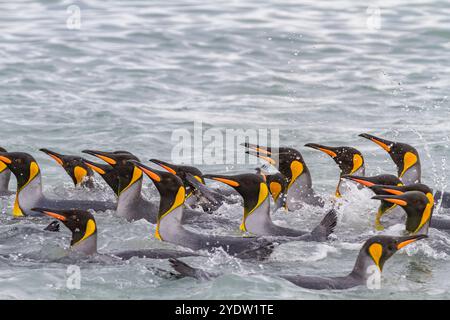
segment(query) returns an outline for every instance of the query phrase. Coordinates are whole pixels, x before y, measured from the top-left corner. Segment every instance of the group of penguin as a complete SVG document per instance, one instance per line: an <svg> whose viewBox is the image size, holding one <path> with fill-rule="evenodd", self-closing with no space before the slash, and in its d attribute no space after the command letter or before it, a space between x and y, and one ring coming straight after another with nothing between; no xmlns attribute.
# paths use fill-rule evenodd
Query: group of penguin
<svg viewBox="0 0 450 320"><path fill-rule="evenodd" d="M133 257L155 259L169 259L176 277L192 277L198 279L210 279L221 275L190 266L178 258L193 256L203 256L220 249L237 258L263 260L269 256L277 245L291 241L326 241L337 225L337 215L334 209L329 210L317 226L311 230L301 230L279 226L272 221L271 214L279 210L290 211L301 210L307 205L323 208L327 202L314 191L310 172L300 152L296 149L285 147L274 148L245 143L246 153L264 160L278 170L272 174L263 167L252 173L233 175L205 174L195 167L175 164L155 159L150 160L153 166L146 165L130 152L87 150L82 152L103 161L99 163L79 156L65 155L46 149L40 149L62 166L72 179L75 185L90 189L97 188L93 181L95 173L99 174L114 192L117 201L99 201L54 199L46 196L43 191L40 167L32 155L22 152L9 152L0 148L0 195L7 196L14 194L8 189L11 173L16 177L17 186L12 214L19 219L48 216L56 219L45 228L45 232L59 231L59 221L72 232L70 249L85 255L97 255L97 225L94 215L106 210L114 210L116 215L130 222L144 219L156 226L155 238L171 243L187 250L146 249L111 253L115 258L127 260ZM304 146L324 152L336 162L340 170L340 177L336 190L335 197L343 197L352 190L350 184L369 188L376 194L373 198L381 201L375 216L374 228L381 230L387 225L401 223L405 225L405 233L399 236L377 235L367 240L361 248L353 270L345 277L318 277L295 275L277 275L298 286L310 289L345 289L366 284L369 276L368 267L374 267L381 273L385 262L397 251L409 244L427 237L429 227L450 231L450 220L432 217L434 208L438 205L445 208L450 207L450 197L446 192L436 191L421 183L421 167L419 154L415 148L408 144L390 141L368 134L360 134L364 138L369 139L384 149L396 164L398 175L384 174L373 176L365 176L365 164L363 154L353 147L333 147L310 143ZM194 232L183 226L207 219L221 219L222 223L233 223L223 217L215 217L213 213L224 203L238 203L244 207L240 226L243 236L219 236ZM152 181L160 196L159 203L147 200L141 193L144 174ZM214 187L206 185L207 180L217 181L232 188Z"/></svg>

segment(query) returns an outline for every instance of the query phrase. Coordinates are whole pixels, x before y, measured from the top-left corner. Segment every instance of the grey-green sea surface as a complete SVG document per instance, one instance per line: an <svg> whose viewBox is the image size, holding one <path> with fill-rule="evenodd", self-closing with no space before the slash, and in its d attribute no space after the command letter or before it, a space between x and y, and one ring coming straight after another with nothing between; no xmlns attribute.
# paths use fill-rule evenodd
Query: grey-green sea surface
<svg viewBox="0 0 450 320"><path fill-rule="evenodd" d="M449 150L449 91L450 5L449 1L378 1L378 8L356 1L180 1L75 1L81 12L80 29L71 29L72 1L30 1L0 2L0 123L1 145L9 150L33 153L42 168L45 194L63 198L114 199L107 187L96 193L74 188L69 178L56 163L37 150L44 147L64 153L78 154L85 148L104 150L124 149L133 152L143 160L154 158L170 161L174 143L170 138L175 129L193 130L193 121L202 122L205 129L280 129L280 144L300 149L310 168L315 188L330 202L338 179L338 168L329 157L302 146L309 142L357 147L365 155L368 174L395 173L395 167L386 153L376 145L357 136L365 132L413 144L422 155L423 181L434 188L445 189L449 180L447 161ZM275 276L279 274L344 275L351 270L362 242L375 233L372 221L378 204L369 191L356 189L340 201L339 220L335 235L326 243L292 243L280 246L267 262L243 262L220 252L206 258L185 258L188 263L209 270L221 270L226 274L212 281L200 282L192 279L166 280L154 274L153 267L171 270L168 261L133 259L127 262L112 262L99 257L87 259L75 256L60 260L71 238L67 229L55 234L28 232L44 228L50 219L29 219L18 221L11 217L12 197L5 201L0 219L0 298L25 299L162 299L380 299L421 299L450 298L450 234L431 229L430 238L405 248L385 264L381 290L369 290L365 286L345 291L315 291L299 288ZM160 247L175 248L154 238L155 226L143 221L128 223L108 212L96 214L99 230L99 251L103 253L131 249ZM277 224L304 229L311 228L320 220L323 210L308 208L288 214L280 213L272 216ZM219 213L236 221L235 225L219 227L212 216L208 226L192 226L198 232L238 235L242 209L238 204L221 207ZM254 164L241 165L199 164L204 172L245 172L253 170ZM74 263L81 268L81 289L69 289L67 267ZM151 181L145 179L145 193L150 198L159 199ZM400 233L403 227L395 226L385 232ZM436 214L449 215L443 209Z"/></svg>

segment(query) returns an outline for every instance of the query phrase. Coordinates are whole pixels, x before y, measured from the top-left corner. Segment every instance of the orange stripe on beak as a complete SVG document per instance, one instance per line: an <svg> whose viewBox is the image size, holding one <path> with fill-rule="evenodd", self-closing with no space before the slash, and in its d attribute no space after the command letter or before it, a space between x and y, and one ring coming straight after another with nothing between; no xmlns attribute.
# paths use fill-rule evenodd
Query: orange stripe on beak
<svg viewBox="0 0 450 320"><path fill-rule="evenodd" d="M11 164L12 163L11 159L8 158L3 156L0 156L0 161L1 161L7 164Z"/></svg>
<svg viewBox="0 0 450 320"><path fill-rule="evenodd" d="M397 190L387 188L385 189L383 188L382 190L395 195L400 195L404 194L404 192Z"/></svg>
<svg viewBox="0 0 450 320"><path fill-rule="evenodd" d="M102 175L104 175L106 172L102 169L89 163L85 162L86 165L98 173Z"/></svg>
<svg viewBox="0 0 450 320"><path fill-rule="evenodd" d="M165 165L161 164L158 163L158 165L162 167L168 171L169 172L175 175L177 174L176 171L169 167Z"/></svg>
<svg viewBox="0 0 450 320"><path fill-rule="evenodd" d="M334 152L330 150L323 148L318 147L317 149L329 155L334 158L335 157L338 155Z"/></svg>
<svg viewBox="0 0 450 320"><path fill-rule="evenodd" d="M419 239L410 239L412 240L407 240L402 242L397 245L397 248L398 250L408 245L409 244L414 242L418 240Z"/></svg>
<svg viewBox="0 0 450 320"><path fill-rule="evenodd" d="M113 159L102 155L96 154L95 154L97 157L103 160L109 164L111 165L115 165L117 162Z"/></svg>
<svg viewBox="0 0 450 320"><path fill-rule="evenodd" d="M385 151L389 152L391 151L391 147L380 141L374 138L370 138L373 142L377 144L385 150Z"/></svg>
<svg viewBox="0 0 450 320"><path fill-rule="evenodd" d="M359 183L367 187L370 187L375 185L374 183L364 180L353 178L349 178L349 179Z"/></svg>
<svg viewBox="0 0 450 320"><path fill-rule="evenodd" d="M233 187L239 187L240 184L237 182L229 179L221 178L211 178L214 180L224 183Z"/></svg>
<svg viewBox="0 0 450 320"><path fill-rule="evenodd" d="M397 204L401 206L407 206L408 203L406 201L398 199L386 198L385 199L381 199L383 200L391 203Z"/></svg>
<svg viewBox="0 0 450 320"><path fill-rule="evenodd" d="M54 159L59 165L63 166L63 161L61 159L54 155L50 154L47 154Z"/></svg>
<svg viewBox="0 0 450 320"><path fill-rule="evenodd" d="M64 216L53 212L48 211L44 211L43 213L49 216L57 219L61 221L65 221L68 219Z"/></svg>
<svg viewBox="0 0 450 320"><path fill-rule="evenodd" d="M140 167L139 167L143 172L153 180L157 182L160 182L161 180L160 176L146 168Z"/></svg>

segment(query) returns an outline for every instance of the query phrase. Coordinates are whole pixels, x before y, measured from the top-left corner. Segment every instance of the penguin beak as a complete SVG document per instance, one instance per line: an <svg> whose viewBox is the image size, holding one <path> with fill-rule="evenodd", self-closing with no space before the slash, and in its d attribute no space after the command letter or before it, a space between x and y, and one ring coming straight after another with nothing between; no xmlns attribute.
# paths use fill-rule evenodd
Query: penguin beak
<svg viewBox="0 0 450 320"><path fill-rule="evenodd" d="M421 239L427 238L429 236L425 235L413 235L411 236L401 237L397 245L397 250L399 250L404 247L408 245Z"/></svg>
<svg viewBox="0 0 450 320"><path fill-rule="evenodd" d="M113 166L117 164L117 161L115 160L110 152L105 152L94 150L83 150L82 152L96 157L100 159Z"/></svg>
<svg viewBox="0 0 450 320"><path fill-rule="evenodd" d="M99 164L98 164L89 160L83 158L83 163L87 165L90 168L101 175L107 174L106 173L106 171L100 166L104 166Z"/></svg>
<svg viewBox="0 0 450 320"><path fill-rule="evenodd" d="M175 175L177 174L176 170L168 163L160 160L154 159L150 159L150 161L154 163L163 168L169 172Z"/></svg>
<svg viewBox="0 0 450 320"><path fill-rule="evenodd" d="M11 164L12 162L12 160L8 157L7 153L0 153L0 161L1 161L6 164Z"/></svg>
<svg viewBox="0 0 450 320"><path fill-rule="evenodd" d="M206 175L202 176L206 179L209 179L221 182L226 184L232 187L239 187L240 185L240 183L234 180L227 176L215 175Z"/></svg>
<svg viewBox="0 0 450 320"><path fill-rule="evenodd" d="M135 160L128 160L127 162L131 163L142 170L153 182L161 182L161 177L157 172L157 170L152 169L149 167Z"/></svg>
<svg viewBox="0 0 450 320"><path fill-rule="evenodd" d="M408 204L408 203L404 198L402 194L401 196L395 195L377 195L373 197L372 198L372 199L381 200L399 205L403 207L407 206Z"/></svg>
<svg viewBox="0 0 450 320"><path fill-rule="evenodd" d="M251 155L255 156L266 161L275 167L277 162L273 157L276 154L270 150L268 148L257 145L246 143L242 144L241 145L250 150L246 150L245 153Z"/></svg>
<svg viewBox="0 0 450 320"><path fill-rule="evenodd" d="M400 190L393 189L394 186L376 185L374 185L370 187L374 192L379 193L384 193L393 195L397 195L399 196L404 194L406 192L404 192Z"/></svg>
<svg viewBox="0 0 450 320"><path fill-rule="evenodd" d="M372 141L377 144L385 150L385 151L390 152L391 152L391 149L394 143L395 142L393 142L380 138L374 136L366 133L362 133L364 134L360 134L359 136L367 139Z"/></svg>
<svg viewBox="0 0 450 320"><path fill-rule="evenodd" d="M333 151L334 148L322 145L311 143L305 144L306 147L312 148L323 152L327 154L333 158L337 157L337 155L335 151Z"/></svg>
<svg viewBox="0 0 450 320"><path fill-rule="evenodd" d="M351 180L361 184L362 185L367 187L371 187L375 185L375 183L371 182L364 177L361 176L345 175L341 178Z"/></svg>
<svg viewBox="0 0 450 320"><path fill-rule="evenodd" d="M32 208L32 211L40 212L46 215L54 218L61 221L66 221L67 219L62 211L43 208Z"/></svg>
<svg viewBox="0 0 450 320"><path fill-rule="evenodd" d="M63 157L62 155L47 149L43 148L39 150L45 153L55 160L59 165L63 166L64 164Z"/></svg>

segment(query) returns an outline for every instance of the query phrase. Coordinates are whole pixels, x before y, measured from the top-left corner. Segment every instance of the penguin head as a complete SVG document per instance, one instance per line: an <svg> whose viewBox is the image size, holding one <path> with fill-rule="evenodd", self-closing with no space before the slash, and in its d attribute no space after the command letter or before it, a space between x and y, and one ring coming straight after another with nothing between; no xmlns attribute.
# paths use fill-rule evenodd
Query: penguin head
<svg viewBox="0 0 450 320"><path fill-rule="evenodd" d="M246 153L257 157L266 161L273 166L288 179L289 183L288 188L289 189L294 181L304 174L309 175L309 171L300 152L292 148L283 147L277 148L265 147L247 143L242 144L248 149Z"/></svg>
<svg viewBox="0 0 450 320"><path fill-rule="evenodd" d="M149 167L135 160L130 160L130 162L141 170L146 175L152 180L160 195L159 219L171 212L173 210L184 204L186 191L183 182L180 177L169 172L165 171L156 170Z"/></svg>
<svg viewBox="0 0 450 320"><path fill-rule="evenodd" d="M354 181L366 187L370 187L374 185L403 185L402 181L396 176L395 175L387 174L380 174L382 175L370 176L372 177L353 175L343 175L342 178Z"/></svg>
<svg viewBox="0 0 450 320"><path fill-rule="evenodd" d="M360 252L360 257L358 260L370 258L381 272L385 262L391 257L399 250L404 247L410 244L419 240L428 237L425 235L397 236L380 235L372 237L366 241L362 248ZM366 270L354 270L357 271L366 273ZM359 268L358 263L354 268Z"/></svg>
<svg viewBox="0 0 450 320"><path fill-rule="evenodd" d="M104 161L110 165L114 170L114 174L117 180L117 183L115 192L118 196L127 189L135 183L142 179L142 171L131 163L129 160L140 161L137 157L130 153L126 151L122 151L108 152L93 150L83 150L82 152L96 157ZM91 163L90 167L95 171L99 173L104 176L107 171L94 165ZM114 179L111 176L110 179Z"/></svg>
<svg viewBox="0 0 450 320"><path fill-rule="evenodd" d="M82 157L70 155L63 155L55 152L44 148L39 150L48 155L55 160L58 164L62 166L72 179L75 185L76 186L81 185L86 178L92 176L93 172L91 168L84 163Z"/></svg>
<svg viewBox="0 0 450 320"><path fill-rule="evenodd" d="M412 233L416 233L422 229L431 219L434 207L434 200L431 192L427 195L419 191L409 191L403 192L395 189L400 187L392 187L392 188L383 186L382 189L391 194L387 195L378 195L373 197L372 199L381 200L399 205L404 209L407 215L406 226L406 230Z"/></svg>
<svg viewBox="0 0 450 320"><path fill-rule="evenodd" d="M329 155L338 165L341 171L341 175L353 174L359 170L364 167L364 159L362 153L355 148L342 146L343 147L331 147L313 143L309 143L304 146L311 148L321 151Z"/></svg>
<svg viewBox="0 0 450 320"><path fill-rule="evenodd" d="M6 164L4 162L0 161L0 173L1 173L6 169L8 168ZM7 152L7 150L1 147L0 148L0 152Z"/></svg>
<svg viewBox="0 0 450 320"><path fill-rule="evenodd" d="M411 183L415 183L420 182L421 175L421 171L420 158L417 150L409 144L396 142L391 141L374 136L369 134L364 133L359 135L359 136L367 139L372 141L381 147L387 152L388 152L394 163L396 164L399 178L408 178Z"/></svg>
<svg viewBox="0 0 450 320"><path fill-rule="evenodd" d="M97 234L97 229L96 222L94 216L90 212L82 210L59 210L47 208L33 208L32 211L40 212L46 215L56 219L62 222L72 233L71 247L83 241L92 236Z"/></svg>
<svg viewBox="0 0 450 320"><path fill-rule="evenodd" d="M275 203L274 211L276 211L282 207L287 209L287 193L288 181L286 177L280 172L273 174L265 174L260 168L256 168L257 174L261 175L266 183L269 189L271 195Z"/></svg>
<svg viewBox="0 0 450 320"><path fill-rule="evenodd" d="M191 193L195 187L191 184L187 178L188 174L192 175L199 183L205 184L202 172L198 168L191 166L181 165L177 165L166 162L156 159L150 159L150 161L154 163L163 168L169 172L180 177L182 180L188 194L192 194Z"/></svg>
<svg viewBox="0 0 450 320"><path fill-rule="evenodd" d="M247 217L260 207L269 196L269 189L262 176L258 174L248 173L249 174L229 175L211 175L213 174L204 175L204 179L210 179L224 183L234 188L242 197L244 201L244 214L243 221L240 228L242 231L246 231L245 224Z"/></svg>
<svg viewBox="0 0 450 320"><path fill-rule="evenodd" d="M19 152L0 152L0 161L4 163L8 168L15 176L17 180L17 190L19 191L24 187L37 176L40 174L40 169L34 157L27 153Z"/></svg>

